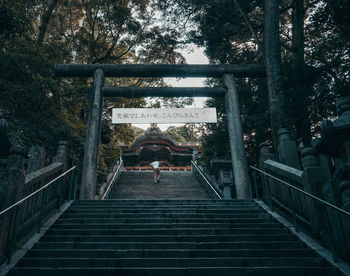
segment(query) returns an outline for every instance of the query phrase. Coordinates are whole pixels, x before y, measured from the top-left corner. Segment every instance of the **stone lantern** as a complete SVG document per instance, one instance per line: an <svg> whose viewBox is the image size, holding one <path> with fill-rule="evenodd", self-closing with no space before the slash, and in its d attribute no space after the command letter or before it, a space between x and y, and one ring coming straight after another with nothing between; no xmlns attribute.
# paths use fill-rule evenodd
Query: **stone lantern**
<svg viewBox="0 0 350 276"><path fill-rule="evenodd" d="M332 122L328 120L323 122L321 125L321 138L315 141L313 146L317 152L327 155L328 157L337 158L340 162L336 162L336 169L333 175L337 181L341 204L341 208L349 212L350 210L350 97L348 96L339 99L336 103L336 109L339 117ZM350 220L345 218L344 224L346 231L350 231Z"/></svg>

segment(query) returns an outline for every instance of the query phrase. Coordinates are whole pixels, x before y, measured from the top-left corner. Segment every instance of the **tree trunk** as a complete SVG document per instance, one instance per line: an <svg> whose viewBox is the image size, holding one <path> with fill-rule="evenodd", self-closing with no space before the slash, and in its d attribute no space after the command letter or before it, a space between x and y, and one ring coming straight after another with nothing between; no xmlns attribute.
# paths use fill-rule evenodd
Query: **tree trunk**
<svg viewBox="0 0 350 276"><path fill-rule="evenodd" d="M288 130L286 116L286 108L281 76L281 56L279 34L279 0L265 0L264 13L264 56L269 96L269 101L271 124L275 148L277 152L279 161L295 168L300 168L300 164L295 141L291 137Z"/></svg>
<svg viewBox="0 0 350 276"><path fill-rule="evenodd" d="M293 61L292 66L294 73L294 95L295 103L292 108L299 113L294 117L296 118L295 125L298 137L303 139L304 146L311 146L311 126L308 109L308 95L307 91L311 89L305 86L303 78L304 74L305 67L304 56L304 18L305 14L304 5L304 0L292 0L292 53ZM303 111L300 113L301 109Z"/></svg>
<svg viewBox="0 0 350 276"><path fill-rule="evenodd" d="M297 68L302 68L304 65L304 13L305 15L304 8L304 0L293 0L292 3L292 38L293 60L293 66Z"/></svg>
<svg viewBox="0 0 350 276"><path fill-rule="evenodd" d="M286 128L286 115L284 94L282 90L281 67L281 58L279 34L279 0L265 0L264 15L264 58L267 77L267 86L268 84L270 114L273 137L276 146L278 142L278 130L282 128Z"/></svg>
<svg viewBox="0 0 350 276"><path fill-rule="evenodd" d="M47 30L48 24L50 20L52 14L58 2L58 0L52 0L49 5L47 9L44 13L42 17L42 21L39 30L38 40L37 41L39 45L42 45L43 41L44 41Z"/></svg>

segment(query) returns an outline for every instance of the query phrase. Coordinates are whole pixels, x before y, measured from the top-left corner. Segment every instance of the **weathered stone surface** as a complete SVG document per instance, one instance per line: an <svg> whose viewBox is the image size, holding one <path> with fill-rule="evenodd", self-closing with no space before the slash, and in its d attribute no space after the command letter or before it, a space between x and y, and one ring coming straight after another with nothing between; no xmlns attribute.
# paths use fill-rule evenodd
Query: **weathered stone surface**
<svg viewBox="0 0 350 276"><path fill-rule="evenodd" d="M173 171L160 171L160 183L154 185L153 176L153 172L149 171L127 171L122 173L119 183L116 186L112 199L187 199L210 199L208 194L192 172L185 172L181 171L177 172Z"/></svg>
<svg viewBox="0 0 350 276"><path fill-rule="evenodd" d="M297 169L300 169L300 164L298 155L297 150L296 143L297 142L292 139L288 130L288 129L283 128L278 130L278 144L277 149L279 162Z"/></svg>
<svg viewBox="0 0 350 276"><path fill-rule="evenodd" d="M301 154L302 158L302 164L303 168L312 167L316 167L320 166L318 158L317 153L314 148L307 148L303 150Z"/></svg>
<svg viewBox="0 0 350 276"><path fill-rule="evenodd" d="M63 170L63 164L59 162L55 162L47 166L36 171L26 175L25 178L25 185L29 185L32 183L41 181L47 178L48 178L48 176L58 173Z"/></svg>
<svg viewBox="0 0 350 276"><path fill-rule="evenodd" d="M104 73L101 69L97 69L94 74L92 94L91 95L91 100L89 113L88 126L85 144L84 156L83 165L83 170L81 182L80 199L94 199L95 197L97 180L97 169L99 146L101 127L103 96L102 90L104 83L105 78Z"/></svg>
<svg viewBox="0 0 350 276"><path fill-rule="evenodd" d="M56 155L53 159L52 161L53 163L58 162L63 164L63 169L64 171L67 170L68 166L68 142L66 141L59 141L57 150Z"/></svg>
<svg viewBox="0 0 350 276"><path fill-rule="evenodd" d="M45 147L37 146L32 146L29 152L29 159L27 169L27 174L33 172L42 168L43 167L44 167L45 162L45 158L46 152L44 148Z"/></svg>
<svg viewBox="0 0 350 276"><path fill-rule="evenodd" d="M343 147L345 142L350 140L350 97L343 97L337 101L336 105L339 118L332 122L328 120L322 122L320 128L321 126L321 138L313 141L313 147L318 151L316 152L322 153L330 157L340 157L344 151Z"/></svg>
<svg viewBox="0 0 350 276"><path fill-rule="evenodd" d="M289 179L293 181L293 182L302 183L302 179L303 171L299 170L281 163L271 160L267 160L263 163L265 164L265 168L270 171Z"/></svg>
<svg viewBox="0 0 350 276"><path fill-rule="evenodd" d="M329 158L333 158L333 162L335 165L335 171L332 176L332 179L323 185L323 192L325 199L339 206L346 211L350 211L350 130L350 97L341 97L336 103L336 107L339 118L338 118L332 122L328 120L321 123L321 138L314 141L313 146L317 152L325 155ZM329 215L335 230L339 229L344 225L345 238L348 248L350 248L350 218L342 216L334 222L334 212L329 212ZM342 241L341 247L344 247L344 241ZM325 164L328 160L323 161Z"/></svg>
<svg viewBox="0 0 350 276"><path fill-rule="evenodd" d="M326 182L330 180L328 174L326 170L320 166L317 153L313 148L307 148L302 151L302 164L304 169L303 176L303 182L304 190L309 193L322 199L322 182ZM323 238L321 237L325 234L321 231L324 231L326 226L324 219L324 213L321 205L317 203L318 202L308 197L307 202L309 208L312 231L314 235Z"/></svg>
<svg viewBox="0 0 350 276"><path fill-rule="evenodd" d="M249 185L248 166L246 154L243 141L243 134L242 130L240 113L237 93L236 88L235 80L233 75L224 75L224 83L227 89L227 92L225 96L225 107L227 118L227 122L229 135L229 139L231 152L231 158L233 167L234 179L234 183L236 191L237 199L249 199Z"/></svg>
<svg viewBox="0 0 350 276"><path fill-rule="evenodd" d="M259 167L260 169L264 170L264 161L269 160L275 160L275 157L273 153L271 153L271 150L266 142L264 142L259 145L260 147ZM260 174L263 192L263 197L264 201L270 203L271 201L271 192L269 188L269 184L268 179L265 175L261 174Z"/></svg>

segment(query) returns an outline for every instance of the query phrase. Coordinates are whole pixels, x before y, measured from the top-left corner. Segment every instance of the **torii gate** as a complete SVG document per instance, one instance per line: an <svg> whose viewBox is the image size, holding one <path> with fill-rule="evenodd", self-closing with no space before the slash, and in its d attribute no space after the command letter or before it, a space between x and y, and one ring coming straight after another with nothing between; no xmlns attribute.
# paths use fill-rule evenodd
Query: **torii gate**
<svg viewBox="0 0 350 276"><path fill-rule="evenodd" d="M88 121L88 125L85 146L82 177L81 184L80 199L94 199L97 181L97 170L103 99L104 96L123 97L216 97L220 96L225 97L225 107L227 116L227 120L236 194L238 199L244 199L249 198L249 181L247 159L243 141L243 137L237 91L235 83L235 77L261 77L265 76L265 70L263 65L198 65L178 64L174 65L166 64L72 64L66 65L58 63L55 67L55 74L59 77L93 77L93 88L91 92L91 100ZM104 87L105 77L223 77L225 88L173 88L161 87L157 88L113 87Z"/></svg>

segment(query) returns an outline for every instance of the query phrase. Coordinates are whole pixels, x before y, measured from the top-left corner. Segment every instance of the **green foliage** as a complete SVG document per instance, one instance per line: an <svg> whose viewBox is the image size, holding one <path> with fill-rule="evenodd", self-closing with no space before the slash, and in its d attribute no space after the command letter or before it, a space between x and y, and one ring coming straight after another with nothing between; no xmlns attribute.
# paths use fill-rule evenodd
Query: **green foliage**
<svg viewBox="0 0 350 276"><path fill-rule="evenodd" d="M184 142L187 140L178 132L177 127L172 126L168 128L164 133L164 135L172 139L173 141L178 142Z"/></svg>
<svg viewBox="0 0 350 276"><path fill-rule="evenodd" d="M89 105L91 80L83 79L59 79L54 76L53 65L57 63L139 63L143 62L156 63L173 63L182 62L183 58L176 50L176 41L168 31L159 27L155 28L157 18L151 7L152 1L148 0L137 1L131 0L125 1L101 0L81 1L33 0L29 1L0 0L0 61L2 65L0 69L0 84L2 88L0 95L0 116L7 118L10 126L10 134L14 143L21 143L27 148L35 144L44 145L48 152L48 156L54 156L58 140L64 139L70 142L77 139L84 146ZM119 143L131 144L141 132L127 125L112 125L111 130L111 142L107 145L100 145L99 173L104 174L120 154ZM145 99L107 98L104 102L103 120L111 122L111 107L142 107L146 105ZM107 79L107 85L116 86L160 86L165 85L162 79ZM83 146L77 156L82 159Z"/></svg>
<svg viewBox="0 0 350 276"><path fill-rule="evenodd" d="M304 40L305 51L303 67L295 67L293 56L297 49L293 49L291 28L292 22L292 12L291 1L279 1L280 9L280 34L283 71L283 79L288 119L298 138L302 137L306 145L311 137L317 135L321 121L334 115L334 102L341 95L348 95L350 88L350 57L349 8L349 1L315 0L305 0L304 37L298 38ZM204 47L210 62L214 64L238 64L263 63L263 57L258 46L262 43L264 26L263 0L248 1L238 0L239 8L234 1L172 0L162 0L158 5L167 19L164 24L175 26L183 42L191 42ZM244 137L249 160L255 163L258 149L258 144L267 140L271 142L271 132L269 118L269 107L267 101L267 90L264 80L250 80L244 79L237 82L243 126ZM221 157L227 157L229 150L223 103L216 99L208 100L207 106L217 107L219 111L219 125L208 125L203 137L203 151L202 158L207 162L216 154ZM256 37L252 35L243 14L247 17ZM216 80L209 80L208 85L223 85Z"/></svg>
<svg viewBox="0 0 350 276"><path fill-rule="evenodd" d="M197 126L194 124L184 124L186 125L175 127L177 126L170 126L164 133L164 134L172 139L177 142L186 142L184 141L191 142L199 142L201 138L202 128Z"/></svg>
<svg viewBox="0 0 350 276"><path fill-rule="evenodd" d="M132 129L134 134L135 140L140 137L144 136L145 132L145 130L141 128L135 127L137 126L133 126L131 127Z"/></svg>
<svg viewBox="0 0 350 276"><path fill-rule="evenodd" d="M237 64L262 63L263 58L257 44L263 39L263 0L238 1L241 11L234 1L174 0L155 1L151 0L106 1L54 0L0 0L0 84L2 88L0 95L0 116L8 119L11 137L27 147L36 144L41 144L48 148L49 155L53 155L59 139L72 141L75 137L84 145L91 81L84 79L55 79L52 64L59 63L180 63L185 61L177 49L189 42L205 47L210 62L214 64L224 63ZM310 132L301 122L309 120L313 135L317 134L319 122L334 114L334 102L341 95L348 95L350 88L350 61L349 4L345 1L322 0L305 0L305 44L304 66L296 68L293 59L294 52L290 28L292 15L291 1L282 0L280 4L280 33L284 89L286 96L289 119L299 138ZM255 162L259 143L271 139L267 90L264 80L242 79L237 81L245 142L250 162ZM188 125L166 131L176 140L203 140L203 158L208 161L215 152L220 158L229 156L226 121L223 103L220 99L210 99L206 105L218 108L219 123L197 129ZM101 146L100 173L104 173L111 164L108 158L114 159L120 155L117 143L131 144L141 133L132 129L127 125L115 125L111 127L111 144ZM114 107L142 107L146 105L156 107L180 107L191 103L193 99L157 99L149 103L142 99L109 98L104 101L103 119L110 122L111 118L110 109ZM162 79L123 79L107 79L107 86L165 86ZM246 15L256 34L254 39L242 14ZM218 80L212 79L207 81L209 86L222 85Z"/></svg>

